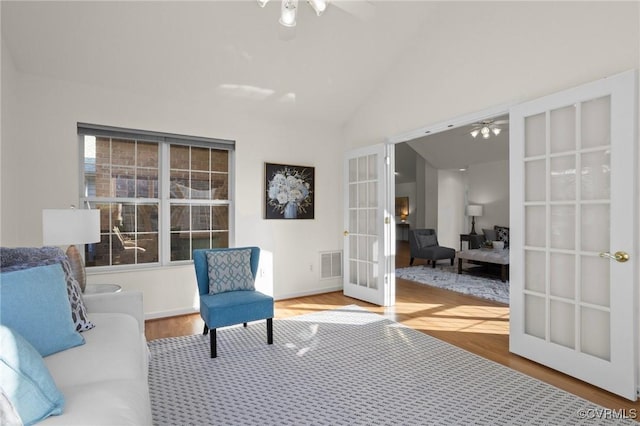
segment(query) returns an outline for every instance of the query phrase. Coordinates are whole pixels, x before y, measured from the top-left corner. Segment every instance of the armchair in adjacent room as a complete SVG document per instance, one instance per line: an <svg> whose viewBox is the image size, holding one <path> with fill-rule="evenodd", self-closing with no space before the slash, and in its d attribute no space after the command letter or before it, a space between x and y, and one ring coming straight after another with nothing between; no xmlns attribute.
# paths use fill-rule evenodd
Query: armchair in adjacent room
<svg viewBox="0 0 640 426"><path fill-rule="evenodd" d="M425 259L432 264L434 269L438 260L449 259L453 266L456 253L455 249L447 247L440 246L437 239L437 235L435 229L415 229L409 231L410 253L410 265L413 265L415 258L420 258Z"/></svg>
<svg viewBox="0 0 640 426"><path fill-rule="evenodd" d="M248 322L266 319L268 344L273 344L273 332L274 298L255 290L255 279L258 269L260 251L258 247L238 248L197 249L193 251L193 256L200 301L200 314L205 323L203 334L210 333L211 358L215 358L217 354L216 328L243 323L246 328Z"/></svg>

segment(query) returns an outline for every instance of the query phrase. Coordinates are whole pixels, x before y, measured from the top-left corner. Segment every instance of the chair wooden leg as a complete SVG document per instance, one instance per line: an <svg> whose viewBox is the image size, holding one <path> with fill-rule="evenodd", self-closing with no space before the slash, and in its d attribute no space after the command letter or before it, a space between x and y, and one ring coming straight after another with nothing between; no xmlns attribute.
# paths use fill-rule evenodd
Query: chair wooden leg
<svg viewBox="0 0 640 426"><path fill-rule="evenodd" d="M203 331L203 335L207 335L209 330L208 326L205 323Z"/></svg>
<svg viewBox="0 0 640 426"><path fill-rule="evenodd" d="M247 322L243 323L244 328L246 328L247 327L247 323L245 323Z"/></svg>
<svg viewBox="0 0 640 426"><path fill-rule="evenodd" d="M436 266L436 260L432 260L431 262L432 264L432 268L435 268Z"/></svg>
<svg viewBox="0 0 640 426"><path fill-rule="evenodd" d="M414 257L411 257L410 260L409 265L412 266L414 261Z"/></svg>
<svg viewBox="0 0 640 426"><path fill-rule="evenodd" d="M269 318L265 321L267 321L267 336L268 344L273 344L273 319L271 318Z"/></svg>
<svg viewBox="0 0 640 426"><path fill-rule="evenodd" d="M217 356L217 350L216 333L216 329L211 329L210 332L210 342L211 358L216 358Z"/></svg>
<svg viewBox="0 0 640 426"><path fill-rule="evenodd" d="M452 258L450 259L451 265L452 267L454 264L454 258Z"/></svg>

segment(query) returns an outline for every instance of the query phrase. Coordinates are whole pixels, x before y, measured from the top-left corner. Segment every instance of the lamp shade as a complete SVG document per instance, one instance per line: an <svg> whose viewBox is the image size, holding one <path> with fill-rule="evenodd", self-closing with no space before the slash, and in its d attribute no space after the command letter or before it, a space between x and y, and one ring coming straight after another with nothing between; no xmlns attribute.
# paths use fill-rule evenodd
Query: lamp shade
<svg viewBox="0 0 640 426"><path fill-rule="evenodd" d="M71 209L44 209L42 214L43 228L43 245L68 245L94 243L100 241L100 210Z"/></svg>
<svg viewBox="0 0 640 426"><path fill-rule="evenodd" d="M483 206L481 205L468 205L466 211L467 216L474 217L478 217L483 215Z"/></svg>

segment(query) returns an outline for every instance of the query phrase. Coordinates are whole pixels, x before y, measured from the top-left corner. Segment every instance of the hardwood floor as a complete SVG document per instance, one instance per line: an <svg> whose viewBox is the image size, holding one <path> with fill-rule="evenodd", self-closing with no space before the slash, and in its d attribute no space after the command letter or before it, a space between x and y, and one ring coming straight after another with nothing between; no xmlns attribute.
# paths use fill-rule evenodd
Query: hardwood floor
<svg viewBox="0 0 640 426"><path fill-rule="evenodd" d="M640 414L640 402L632 402L526 359L510 353L508 349L509 335L509 307L505 305L449 291L397 279L396 286L396 305L387 309L344 296L341 292L336 292L276 301L276 318L283 318L355 304L375 313L386 313L391 319L481 356L519 371L613 410L623 410L628 415ZM148 340L201 333L203 328L203 323L198 314L146 321L146 335ZM409 264L408 246L400 242L395 264L400 268ZM413 265L425 264L417 258Z"/></svg>

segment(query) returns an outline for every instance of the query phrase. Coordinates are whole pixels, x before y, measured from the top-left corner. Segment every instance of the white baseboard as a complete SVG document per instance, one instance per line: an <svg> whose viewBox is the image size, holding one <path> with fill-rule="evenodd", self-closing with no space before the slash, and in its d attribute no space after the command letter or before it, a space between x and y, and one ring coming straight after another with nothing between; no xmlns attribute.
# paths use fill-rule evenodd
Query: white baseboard
<svg viewBox="0 0 640 426"><path fill-rule="evenodd" d="M150 320L197 313L199 312L197 308L192 307L163 311L158 311L144 314L145 320ZM302 292L290 293L278 295L275 300L291 299L295 298L339 291L343 289L342 285L328 287Z"/></svg>
<svg viewBox="0 0 640 426"><path fill-rule="evenodd" d="M278 295L275 299L278 300L289 299L313 295L333 292L337 291L341 291L343 288L342 284L337 286L327 287L319 289L316 289L304 292L300 292L283 294Z"/></svg>
<svg viewBox="0 0 640 426"><path fill-rule="evenodd" d="M170 317L198 313L198 309L193 307L188 308L183 308L165 311L160 311L148 313L145 314L145 320L149 320Z"/></svg>

